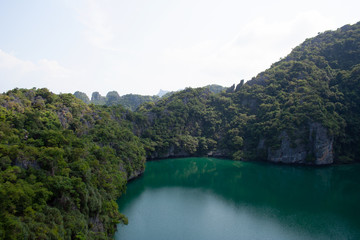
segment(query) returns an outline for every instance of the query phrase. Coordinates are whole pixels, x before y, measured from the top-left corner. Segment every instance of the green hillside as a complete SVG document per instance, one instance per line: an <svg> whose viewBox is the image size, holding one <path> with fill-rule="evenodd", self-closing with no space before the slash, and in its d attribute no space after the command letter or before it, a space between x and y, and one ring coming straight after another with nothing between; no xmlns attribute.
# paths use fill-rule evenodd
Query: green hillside
<svg viewBox="0 0 360 240"><path fill-rule="evenodd" d="M115 92L110 92L105 98L98 93L93 94L91 101L82 93L56 95L45 89L15 89L0 95L0 239L111 239L118 223L127 223L126 217L118 212L116 201L125 191L127 181L141 174L145 167L145 159L151 159L186 156L204 156L227 157L237 160L256 160L296 164L320 165L336 163L347 163L359 161L360 147L360 23L345 26L335 31L328 31L306 41L297 47L287 56L249 81L244 81L225 89L217 85L194 89L190 88L169 94L161 98L144 98L133 95L120 96Z"/></svg>
<svg viewBox="0 0 360 240"><path fill-rule="evenodd" d="M328 31L306 41L295 49L286 57L245 84L240 83L219 94L212 94L206 89L186 89L156 103L142 106L138 111L148 116L148 127L142 131L142 137L149 144L148 157L153 158L175 156L204 155L223 156L249 160L257 159L288 163L329 164L335 161L344 162L358 160L359 144L359 112L360 23L351 26L347 25L335 31Z"/></svg>
<svg viewBox="0 0 360 240"><path fill-rule="evenodd" d="M0 204L0 239L108 239L113 235L116 223L121 222L126 223L127 219L118 212L116 200L125 191L127 180L139 174L144 170L145 154L139 139L131 132L132 124L126 119L133 118L132 114L119 106L115 108L92 106L87 105L70 94L54 95L46 89L34 89L30 90L16 89L0 95Z"/></svg>

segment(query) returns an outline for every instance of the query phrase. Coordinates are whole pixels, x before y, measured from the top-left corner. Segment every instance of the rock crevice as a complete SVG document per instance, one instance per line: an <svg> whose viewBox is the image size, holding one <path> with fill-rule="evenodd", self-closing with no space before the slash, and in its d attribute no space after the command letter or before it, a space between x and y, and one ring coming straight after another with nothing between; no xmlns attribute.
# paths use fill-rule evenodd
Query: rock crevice
<svg viewBox="0 0 360 240"><path fill-rule="evenodd" d="M280 148L275 150L267 147L267 160L272 162L285 163L311 164L318 165L324 165L333 163L333 137L328 135L328 131L325 127L318 123L310 123L308 128L300 132L295 136L299 136L295 140L292 141L286 131L282 131L280 135L281 143ZM304 136L307 132L309 134L306 142L300 136Z"/></svg>

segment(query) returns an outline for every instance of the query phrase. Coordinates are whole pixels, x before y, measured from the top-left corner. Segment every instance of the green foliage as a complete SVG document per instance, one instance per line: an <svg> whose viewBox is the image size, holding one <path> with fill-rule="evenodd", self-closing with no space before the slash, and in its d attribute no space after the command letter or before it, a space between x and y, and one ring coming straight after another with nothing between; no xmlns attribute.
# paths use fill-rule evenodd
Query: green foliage
<svg viewBox="0 0 360 240"><path fill-rule="evenodd" d="M135 94L128 94L121 96L115 91L111 91L107 93L106 97L101 96L99 92L95 92L92 94L91 101L89 99L86 94L78 91L74 93L74 96L78 98L87 104L94 103L92 104L99 105L104 105L109 106L122 105L123 107L132 111L135 111L141 104L149 102L155 102L159 100L159 96L146 96Z"/></svg>
<svg viewBox="0 0 360 240"><path fill-rule="evenodd" d="M138 109L138 112L146 116L148 120L139 131L142 139L146 144L147 154L149 158L167 157L169 156L210 155L217 154L225 156L231 156L232 152L243 148L242 138L243 128L251 117L246 114L240 113L240 109L233 105L232 101L226 93L216 94L209 91L207 86L203 88L193 89L189 88L162 99L155 104L147 104ZM234 129L232 136L227 133ZM234 136L236 141L233 143Z"/></svg>
<svg viewBox="0 0 360 240"><path fill-rule="evenodd" d="M176 156L199 156L208 155L230 157L236 160L266 159L268 150L278 149L281 144L281 135L286 133L290 140L290 145L293 149L299 144L308 147L315 135L309 131L311 124L316 123L326 127L329 138L334 139L334 153L337 161L346 163L359 159L360 144L360 23L345 26L333 32L329 31L307 40L291 52L288 56L246 83L242 82L225 90L214 85L196 89L188 88L161 98L126 95L121 97L115 92L110 92L106 98L97 93L93 93L90 105L85 104L87 96L77 91L77 98L70 94L55 95L46 89L16 89L0 95L0 239L110 239L118 222L127 224L127 218L119 212L115 201L125 190L127 181L144 171L146 155L149 159ZM315 156L311 150L305 160L310 164L315 160ZM123 105L134 112L127 110L119 104Z"/></svg>
<svg viewBox="0 0 360 240"><path fill-rule="evenodd" d="M286 57L245 84L242 80L237 86L233 85L224 92L213 94L209 91L209 87L194 89L187 89L176 93L153 104L142 105L137 111L147 116L148 120L139 130L141 137L146 144L147 156L151 158L174 156L205 155L212 154L240 159L266 158L266 149L278 149L281 144L280 134L286 132L291 141L291 148L301 144L308 147L309 139L315 138L308 136L310 125L317 122L327 129L329 138L334 138L335 159L358 159L360 146L359 95L360 57L360 23L351 26L347 25L335 31L328 31L306 41L295 49ZM215 143L208 146L207 141Z"/></svg>
<svg viewBox="0 0 360 240"><path fill-rule="evenodd" d="M131 176L144 170L145 152L140 140L132 132L132 122L125 120L133 118L133 113L127 111L120 106L111 108L96 106L88 106L70 94L54 95L46 89L15 89L0 96L0 232L0 239L110 239L115 230L115 224L120 222L127 223L126 217L119 213L115 200L125 191L127 179Z"/></svg>
<svg viewBox="0 0 360 240"><path fill-rule="evenodd" d="M215 93L220 93L226 89L227 88L225 88L220 85L214 84L210 84L212 85L208 85L204 87L206 88L211 92L217 94Z"/></svg>
<svg viewBox="0 0 360 240"><path fill-rule="evenodd" d="M82 92L78 91L77 90L74 94L75 97L81 100L87 104L91 103L90 102L90 100L86 94Z"/></svg>

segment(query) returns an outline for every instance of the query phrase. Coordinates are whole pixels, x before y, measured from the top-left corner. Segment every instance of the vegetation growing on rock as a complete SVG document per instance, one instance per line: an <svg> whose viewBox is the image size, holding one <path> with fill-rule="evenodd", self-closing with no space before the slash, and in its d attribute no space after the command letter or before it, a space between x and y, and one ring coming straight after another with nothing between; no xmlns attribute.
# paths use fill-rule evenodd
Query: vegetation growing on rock
<svg viewBox="0 0 360 240"><path fill-rule="evenodd" d="M141 137L148 145L148 157L158 157L200 155L228 156L237 159L267 159L271 161L278 158L281 162L315 164L328 164L337 161L348 161L358 159L360 146L359 132L360 126L359 92L360 64L360 23L351 26L347 25L335 31L328 31L306 41L295 49L287 56L245 84L242 80L238 85L233 85L224 92L213 94L206 88L194 89L187 89L155 103L146 104L139 108L139 112L146 115L148 119L147 126L141 133Z"/></svg>
<svg viewBox="0 0 360 240"><path fill-rule="evenodd" d="M133 114L120 107L111 108L87 105L70 94L54 95L46 89L35 89L29 90L16 89L0 95L0 229L0 239L109 239L115 231L115 224L121 222L126 223L126 218L118 212L116 200L125 190L127 178L144 170L145 153L139 139L131 132L132 124L126 119Z"/></svg>
<svg viewBox="0 0 360 240"><path fill-rule="evenodd" d="M145 159L181 156L202 156L207 155L249 160L257 159L289 163L314 164L329 164L333 162L350 162L359 160L360 148L360 23L345 26L335 31L328 31L306 41L295 49L286 57L244 84L243 80L227 89L213 85L195 89L190 88L158 98L144 99L132 94L121 100L128 109L137 110L133 112L119 105L121 97L115 92L110 92L106 98L95 92L89 105L85 103L89 100L86 95L81 93L56 95L45 89L16 89L0 95L0 239L110 239L114 232L116 223L127 223L127 218L118 212L116 200L125 190L127 180L144 172Z"/></svg>

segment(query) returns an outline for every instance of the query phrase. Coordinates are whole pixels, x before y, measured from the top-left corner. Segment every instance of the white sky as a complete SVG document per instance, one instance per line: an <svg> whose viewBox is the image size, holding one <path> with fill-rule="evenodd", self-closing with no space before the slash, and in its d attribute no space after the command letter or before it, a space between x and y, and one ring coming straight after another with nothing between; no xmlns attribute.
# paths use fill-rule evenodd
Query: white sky
<svg viewBox="0 0 360 240"><path fill-rule="evenodd" d="M90 0L0 0L0 93L17 87L21 88L46 87L56 93L72 93L78 90L85 92L91 97L92 91L98 91L103 95L112 90L118 91L120 95L131 93L154 95L161 89L176 90L188 87L197 87L213 84L229 86L243 79L248 80L286 55L296 46L306 39L326 30L334 30L346 24L353 24L359 21L360 0L333 0L304 0L300 1L282 0L267 1L263 0L242 1L236 0Z"/></svg>

